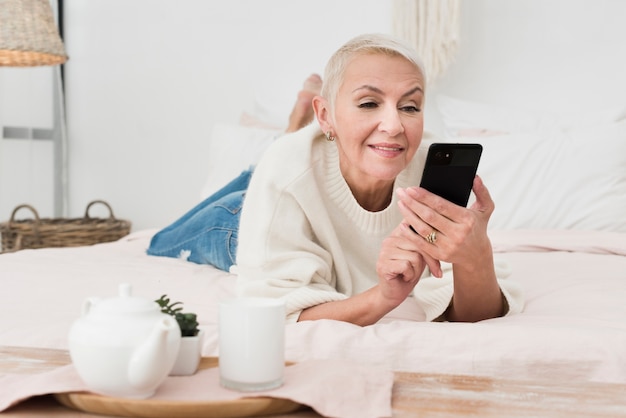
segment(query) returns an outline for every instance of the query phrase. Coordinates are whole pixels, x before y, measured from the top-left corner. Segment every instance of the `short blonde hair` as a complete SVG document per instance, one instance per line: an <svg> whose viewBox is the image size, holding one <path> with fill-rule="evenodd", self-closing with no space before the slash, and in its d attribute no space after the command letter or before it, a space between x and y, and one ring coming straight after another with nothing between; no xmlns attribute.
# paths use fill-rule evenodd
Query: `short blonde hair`
<svg viewBox="0 0 626 418"><path fill-rule="evenodd" d="M398 56L404 58L415 66L426 81L426 76L423 63L414 49L399 39L383 34L363 34L350 40L342 46L332 55L327 64L325 70L321 94L329 103L331 108L334 108L334 104L339 88L343 82L346 68L350 61L355 57L362 54L382 54L390 56Z"/></svg>

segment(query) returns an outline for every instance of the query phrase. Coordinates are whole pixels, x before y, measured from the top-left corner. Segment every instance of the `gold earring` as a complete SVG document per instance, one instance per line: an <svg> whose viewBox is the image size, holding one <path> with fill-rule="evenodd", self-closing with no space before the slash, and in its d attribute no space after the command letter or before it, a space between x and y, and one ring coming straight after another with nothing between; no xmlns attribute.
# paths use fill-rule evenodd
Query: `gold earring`
<svg viewBox="0 0 626 418"><path fill-rule="evenodd" d="M325 131L325 136L327 141L331 142L335 141L336 138L335 137L331 135L331 131L327 131L326 133Z"/></svg>

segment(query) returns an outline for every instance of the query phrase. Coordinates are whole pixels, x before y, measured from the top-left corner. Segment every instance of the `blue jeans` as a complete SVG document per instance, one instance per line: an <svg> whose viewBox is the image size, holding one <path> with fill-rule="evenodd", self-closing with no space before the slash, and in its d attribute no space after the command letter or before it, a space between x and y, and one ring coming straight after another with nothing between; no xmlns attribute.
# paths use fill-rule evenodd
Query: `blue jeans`
<svg viewBox="0 0 626 418"><path fill-rule="evenodd" d="M147 253L148 255L182 258L198 264L210 264L227 272L236 261L236 253L238 241L238 232L241 207L252 173L252 168L243 171L240 175L214 194L207 198L173 223L155 234L151 240Z"/></svg>

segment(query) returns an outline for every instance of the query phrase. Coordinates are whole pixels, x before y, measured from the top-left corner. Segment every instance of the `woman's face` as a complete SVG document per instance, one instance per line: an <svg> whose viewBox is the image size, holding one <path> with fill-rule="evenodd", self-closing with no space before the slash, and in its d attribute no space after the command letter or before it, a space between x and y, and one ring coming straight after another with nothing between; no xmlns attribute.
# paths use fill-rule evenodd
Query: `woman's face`
<svg viewBox="0 0 626 418"><path fill-rule="evenodd" d="M358 190L371 192L382 187L389 187L401 171L409 164L421 142L423 131L424 79L417 68L404 58L378 54L357 55L347 66L343 82L339 88L334 107L334 116L328 119L330 131L336 136L342 174L355 193Z"/></svg>

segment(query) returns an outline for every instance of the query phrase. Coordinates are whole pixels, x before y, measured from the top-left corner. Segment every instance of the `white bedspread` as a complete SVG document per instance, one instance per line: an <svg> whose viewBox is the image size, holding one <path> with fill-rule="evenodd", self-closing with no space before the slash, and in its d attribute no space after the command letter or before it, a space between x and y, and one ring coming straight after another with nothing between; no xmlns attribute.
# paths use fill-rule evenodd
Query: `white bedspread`
<svg viewBox="0 0 626 418"><path fill-rule="evenodd" d="M584 231L521 231L495 231L491 234L497 258L505 258L514 268L509 280L516 280L523 286L526 296L526 307L522 314L474 323L429 323L409 319L423 316L411 298L377 325L362 327L330 320L290 324L287 330L287 358L294 361L316 358L335 358L383 365L395 370L468 374L516 378L553 378L626 383L626 234ZM80 314L82 300L91 296L114 297L119 283L130 282L136 295L155 299L166 292L173 300L183 301L186 311L195 311L207 335L203 351L205 355L218 355L216 327L218 300L234 293L235 276L204 265L199 265L176 259L146 256L145 249L154 230L136 232L117 242L77 248L28 250L0 256L0 305L3 313L0 322L0 345L58 348L67 348L67 334L72 323Z"/></svg>

